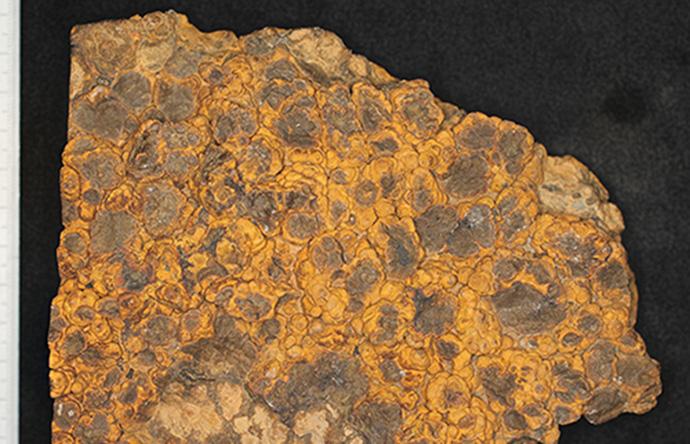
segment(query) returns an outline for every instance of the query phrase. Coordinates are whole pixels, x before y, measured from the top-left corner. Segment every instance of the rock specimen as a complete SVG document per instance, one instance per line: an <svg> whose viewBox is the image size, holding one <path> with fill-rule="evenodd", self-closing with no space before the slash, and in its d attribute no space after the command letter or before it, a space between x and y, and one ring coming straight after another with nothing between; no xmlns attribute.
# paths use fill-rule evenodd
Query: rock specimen
<svg viewBox="0 0 690 444"><path fill-rule="evenodd" d="M621 241L622 217L597 179L576 159L550 157L526 129L511 122L461 110L434 97L423 80L402 81L347 49L335 35L319 29L265 29L240 38L229 32L199 33L183 16L170 12L76 27L72 34L69 142L64 150L61 183L64 228L57 253L62 284L53 302L49 337L51 392L54 402L53 441L57 443L512 443L557 442L560 426L584 418L597 425L625 412L644 413L653 407L661 390L658 363L646 354L644 343L635 330L637 292Z"/></svg>

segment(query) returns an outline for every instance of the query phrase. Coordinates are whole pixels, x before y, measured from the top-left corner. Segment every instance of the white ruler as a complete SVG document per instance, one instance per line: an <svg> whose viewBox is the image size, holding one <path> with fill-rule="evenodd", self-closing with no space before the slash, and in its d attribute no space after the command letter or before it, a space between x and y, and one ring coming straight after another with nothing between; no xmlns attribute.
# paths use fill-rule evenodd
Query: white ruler
<svg viewBox="0 0 690 444"><path fill-rule="evenodd" d="M19 35L20 21L19 0L0 0L0 444L19 442L18 435L19 401L19 228L19 97L20 92L19 75Z"/></svg>

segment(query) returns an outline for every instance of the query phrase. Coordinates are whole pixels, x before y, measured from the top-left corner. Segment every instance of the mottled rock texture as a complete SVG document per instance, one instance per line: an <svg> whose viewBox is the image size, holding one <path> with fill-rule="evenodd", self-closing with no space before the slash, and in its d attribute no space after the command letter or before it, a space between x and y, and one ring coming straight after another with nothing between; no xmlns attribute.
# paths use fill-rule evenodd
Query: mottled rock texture
<svg viewBox="0 0 690 444"><path fill-rule="evenodd" d="M560 426L585 418L596 425L626 412L643 413L654 407L661 388L658 363L649 357L635 330L637 291L621 241L622 217L595 176L573 157L551 158L524 127L498 118L464 111L435 98L424 81L396 80L380 67L347 50L335 35L320 29L265 29L240 38L229 32L200 33L181 15L170 12L73 28L68 145L64 148L61 184L64 228L57 254L62 284L53 302L50 334L51 395L54 399L53 441L59 443L392 443L557 442Z"/></svg>

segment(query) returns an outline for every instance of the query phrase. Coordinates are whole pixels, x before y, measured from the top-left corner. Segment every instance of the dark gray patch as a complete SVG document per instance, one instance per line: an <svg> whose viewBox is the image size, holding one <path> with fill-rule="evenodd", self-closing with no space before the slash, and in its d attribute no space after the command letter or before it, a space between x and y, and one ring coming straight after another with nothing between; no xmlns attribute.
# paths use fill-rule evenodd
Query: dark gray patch
<svg viewBox="0 0 690 444"><path fill-rule="evenodd" d="M302 191L291 190L283 194L284 198L285 205L287 209L299 209L304 207L308 202L310 198L310 193Z"/></svg>
<svg viewBox="0 0 690 444"><path fill-rule="evenodd" d="M343 215L347 208L343 202L339 201L334 201L331 205L330 210L331 216L334 221L337 221Z"/></svg>
<svg viewBox="0 0 690 444"><path fill-rule="evenodd" d="M333 352L328 352L319 356L313 363L301 362L295 364L289 369L287 381L279 380L265 398L267 405L280 416L283 422L290 426L294 424L295 415L301 411L307 411L313 406L320 406L326 403L346 417L356 402L367 394L368 382L360 368L359 361L355 358L338 354Z"/></svg>
<svg viewBox="0 0 690 444"><path fill-rule="evenodd" d="M283 84L275 81L272 81L262 88L259 94L260 103L267 103L274 109L278 109L282 102L289 97L295 92L295 88L290 84Z"/></svg>
<svg viewBox="0 0 690 444"><path fill-rule="evenodd" d="M514 278L517 274L523 267L523 261L517 258L508 257L499 259L494 265L493 272L497 279L502 281L506 281Z"/></svg>
<svg viewBox="0 0 690 444"><path fill-rule="evenodd" d="M627 395L623 392L612 386L607 386L595 390L592 396L585 406L584 413L585 418L591 423L597 425L608 421L618 416L623 412L627 399Z"/></svg>
<svg viewBox="0 0 690 444"><path fill-rule="evenodd" d="M535 279L537 283L542 285L547 283L551 280L548 272L544 265L538 262L534 261L527 264L527 272L531 274Z"/></svg>
<svg viewBox="0 0 690 444"><path fill-rule="evenodd" d="M465 399L465 394L456 389L450 387L446 387L443 392L443 403L447 408L461 405Z"/></svg>
<svg viewBox="0 0 690 444"><path fill-rule="evenodd" d="M391 115L380 102L376 99L368 97L361 97L358 102L359 112L359 116L363 129L368 132L373 132L379 129L384 121L390 121Z"/></svg>
<svg viewBox="0 0 690 444"><path fill-rule="evenodd" d="M536 289L530 285L522 282L514 282L511 287L496 292L491 298L491 302L502 326L509 328L521 335L540 333L551 329L557 325L565 318L566 312L564 308L553 299L543 295Z"/></svg>
<svg viewBox="0 0 690 444"><path fill-rule="evenodd" d="M303 59L298 59L297 62L304 72L315 82L322 86L327 87L331 85L332 81L332 77L338 75L336 74L330 75L327 73L319 66L314 63L310 63Z"/></svg>
<svg viewBox="0 0 690 444"><path fill-rule="evenodd" d="M320 224L317 217L315 216L302 213L296 213L289 216L286 223L287 233L296 239L305 240L309 239L316 235L320 228Z"/></svg>
<svg viewBox="0 0 690 444"><path fill-rule="evenodd" d="M78 233L68 233L63 237L62 241L62 245L70 252L78 254L83 253L86 248L86 244L84 239L82 235Z"/></svg>
<svg viewBox="0 0 690 444"><path fill-rule="evenodd" d="M597 275L599 282L607 289L613 289L624 288L628 286L629 280L625 269L617 260L600 269Z"/></svg>
<svg viewBox="0 0 690 444"><path fill-rule="evenodd" d="M127 171L137 177L142 177L156 174L160 169L162 162L162 158L158 150L159 135L160 125L156 123L145 130L135 138L129 153L127 160Z"/></svg>
<svg viewBox="0 0 690 444"><path fill-rule="evenodd" d="M198 71L198 65L200 58L200 53L189 51L182 47L177 47L166 63L164 69L173 76L179 78L185 78L190 76Z"/></svg>
<svg viewBox="0 0 690 444"><path fill-rule="evenodd" d="M65 401L59 398L54 401L54 406L53 413L54 411L53 420L54 424L59 428L63 430L69 430L78 423L78 421L81 416L81 410L76 402L69 401Z"/></svg>
<svg viewBox="0 0 690 444"><path fill-rule="evenodd" d="M527 131L523 128L513 128L508 131L501 134L497 143L497 150L503 161L506 166L506 170L511 174L517 174L520 170L521 162L525 153L523 146L527 137Z"/></svg>
<svg viewBox="0 0 690 444"><path fill-rule="evenodd" d="M241 202L246 212L254 223L266 231L272 231L277 225L280 216L273 191L256 191L246 196Z"/></svg>
<svg viewBox="0 0 690 444"><path fill-rule="evenodd" d="M137 228L137 224L135 220L129 213L123 212L116 212L104 211L98 213L92 222L90 227L91 247L92 251L97 254L106 253L110 253L126 245L133 237L136 233Z"/></svg>
<svg viewBox="0 0 690 444"><path fill-rule="evenodd" d="M436 343L437 350L439 354L443 359L447 360L451 360L458 356L460 352L458 345L452 342L442 340L438 340Z"/></svg>
<svg viewBox="0 0 690 444"><path fill-rule="evenodd" d="M49 323L48 335L48 341L52 343L61 337L63 330L67 327L67 322L55 311L55 307L51 307L51 311Z"/></svg>
<svg viewBox="0 0 690 444"><path fill-rule="evenodd" d="M122 403L131 405L136 401L137 397L137 384L128 383L122 391L118 398Z"/></svg>
<svg viewBox="0 0 690 444"><path fill-rule="evenodd" d="M441 129L450 129L454 127L467 115L466 111L459 109L456 105L449 103L443 102L437 103L441 109L443 113L444 119L441 125Z"/></svg>
<svg viewBox="0 0 690 444"><path fill-rule="evenodd" d="M446 174L442 178L445 191L454 196L460 198L465 198L473 196L485 191L487 186L488 163L484 157L477 155L472 155L458 159L452 163Z"/></svg>
<svg viewBox="0 0 690 444"><path fill-rule="evenodd" d="M124 264L121 271L120 276L124 285L124 288L130 291L139 291L149 284L151 280L153 272L150 265L146 264L140 268L131 266L128 264Z"/></svg>
<svg viewBox="0 0 690 444"><path fill-rule="evenodd" d="M120 381L122 374L121 370L117 367L110 370L107 374L103 383L103 387L107 389L112 387L116 385Z"/></svg>
<svg viewBox="0 0 690 444"><path fill-rule="evenodd" d="M135 358L137 363L147 368L150 368L156 365L156 354L150 349L146 349L136 354ZM134 371L130 369L126 376L127 379L131 379Z"/></svg>
<svg viewBox="0 0 690 444"><path fill-rule="evenodd" d="M275 282L280 280L287 276L289 272L284 265L282 260L278 257L274 256L271 259L271 263L268 267L267 272L270 278Z"/></svg>
<svg viewBox="0 0 690 444"><path fill-rule="evenodd" d="M217 227L211 229L207 232L206 236L202 243L202 250L210 253L215 255L218 242L225 236L226 231L226 227Z"/></svg>
<svg viewBox="0 0 690 444"><path fill-rule="evenodd" d="M371 143L378 151L383 152L393 152L397 151L399 147L397 141L390 137L388 137L383 139L371 142Z"/></svg>
<svg viewBox="0 0 690 444"><path fill-rule="evenodd" d="M296 76L296 72L295 68L291 62L286 59L281 59L274 62L267 66L264 72L265 77L270 80L277 79L288 81L294 80Z"/></svg>
<svg viewBox="0 0 690 444"><path fill-rule="evenodd" d="M246 155L241 162L253 162L256 166L254 170L256 174L263 174L268 172L273 158L272 151L259 142L250 144L246 151Z"/></svg>
<svg viewBox="0 0 690 444"><path fill-rule="evenodd" d="M228 286L221 289L216 295L214 302L214 304L221 306L234 297L234 291L233 287Z"/></svg>
<svg viewBox="0 0 690 444"><path fill-rule="evenodd" d="M320 128L317 122L313 120L303 108L295 105L290 105L279 119L275 122L275 126L281 139L288 144L303 148L313 147L316 143L316 139Z"/></svg>
<svg viewBox="0 0 690 444"><path fill-rule="evenodd" d="M554 411L554 419L558 425L566 425L575 422L578 418L573 411L566 407L562 406L557 406Z"/></svg>
<svg viewBox="0 0 690 444"><path fill-rule="evenodd" d="M89 423L81 423L77 425L74 434L81 442L93 444L106 442L106 436L108 435L110 428L106 416L101 413L96 413Z"/></svg>
<svg viewBox="0 0 690 444"><path fill-rule="evenodd" d="M228 275L226 268L221 265L213 259L208 261L207 266L198 271L196 277L196 281L200 282L210 277L223 277Z"/></svg>
<svg viewBox="0 0 690 444"><path fill-rule="evenodd" d="M570 332L563 336L563 337L561 341L563 345L568 346L575 346L579 344L582 340L582 337L572 332Z"/></svg>
<svg viewBox="0 0 690 444"><path fill-rule="evenodd" d="M338 269L344 264L343 251L341 246L335 238L331 236L326 236L315 246L312 252L312 260L315 266L320 270L333 270Z"/></svg>
<svg viewBox="0 0 690 444"><path fill-rule="evenodd" d="M224 168L225 164L233 158L228 152L228 151L216 144L209 144L206 148L202 156L202 163L200 171L200 179L201 183L205 184L209 182L211 173L219 169Z"/></svg>
<svg viewBox="0 0 690 444"><path fill-rule="evenodd" d="M365 207L369 207L375 203L378 193L378 189L376 185L370 180L362 180L356 187L354 191L354 197L356 202L361 206Z"/></svg>
<svg viewBox="0 0 690 444"><path fill-rule="evenodd" d="M588 378L589 378L596 382L607 381L611 379L613 375L613 364L616 353L616 347L611 343L605 340L601 340L593 344L585 355L585 367Z"/></svg>
<svg viewBox="0 0 690 444"><path fill-rule="evenodd" d="M509 372L500 372L499 368L494 366L480 369L479 374L479 378L483 387L492 398L497 400L502 404L509 407L514 405L514 401L511 396L518 386L517 385L515 379L515 375Z"/></svg>
<svg viewBox="0 0 690 444"><path fill-rule="evenodd" d="M193 114L195 107L194 91L188 86L180 84L168 84L162 81L159 86L159 90L158 105L161 112L170 120L174 122L180 121L189 117Z"/></svg>
<svg viewBox="0 0 690 444"><path fill-rule="evenodd" d="M272 307L269 301L263 296L257 293L252 293L244 297L235 299L235 304L245 317L250 321L257 321L269 313Z"/></svg>
<svg viewBox="0 0 690 444"><path fill-rule="evenodd" d="M201 316L202 318L201 312L197 309L192 309L187 311L182 315L181 320L181 324L186 330L191 331L196 331L200 327L201 321Z"/></svg>
<svg viewBox="0 0 690 444"><path fill-rule="evenodd" d="M189 173L194 171L198 164L198 160L193 154L180 152L171 152L166 157L163 168L166 173L174 179L178 179L182 178Z"/></svg>
<svg viewBox="0 0 690 444"><path fill-rule="evenodd" d="M439 129L439 122L432 117L436 115L433 99L433 95L430 91L421 89L405 97L402 109L402 115L416 127L416 132L418 136L428 133L434 134Z"/></svg>
<svg viewBox="0 0 690 444"><path fill-rule="evenodd" d="M492 220L492 214L490 208L482 203L474 206L469 210L464 218L460 221L459 225L465 229L470 231L476 243L485 248L487 248L493 245L495 240L495 235Z"/></svg>
<svg viewBox="0 0 690 444"><path fill-rule="evenodd" d="M567 262L570 269L575 277L581 277L589 274L589 270L594 262L594 258L596 251L593 245L586 241L581 241L574 233L568 233L560 237L557 245L560 250L568 257Z"/></svg>
<svg viewBox="0 0 690 444"><path fill-rule="evenodd" d="M509 429L514 430L523 430L528 428L524 415L515 410L510 409L506 411L503 416L504 422Z"/></svg>
<svg viewBox="0 0 690 444"><path fill-rule="evenodd" d="M361 297L371 290L371 289L381 277L381 273L377 270L368 258L359 262L352 271L346 280L345 287L350 296L350 301L348 309L352 311L357 311L362 308Z"/></svg>
<svg viewBox="0 0 690 444"><path fill-rule="evenodd" d="M439 206L433 206L424 213L416 218L414 221L417 232L420 237L423 247L428 251L432 252L440 250L445 244L450 234L456 226L458 221L456 211L449 207Z"/></svg>
<svg viewBox="0 0 690 444"><path fill-rule="evenodd" d="M85 350L86 346L86 341L83 335L80 331L76 331L67 335L62 345L62 353L67 360L72 359L76 357Z"/></svg>
<svg viewBox="0 0 690 444"><path fill-rule="evenodd" d="M275 319L268 319L263 321L260 328L259 333L266 341L270 341L274 339L279 335L281 328L280 320Z"/></svg>
<svg viewBox="0 0 690 444"><path fill-rule="evenodd" d="M432 202L432 198L429 190L425 188L417 187L412 190L412 207L417 211L422 211L428 208Z"/></svg>
<svg viewBox="0 0 690 444"><path fill-rule="evenodd" d="M143 213L144 225L148 232L153 236L159 236L165 233L170 228L174 226L180 215L180 207L181 203L175 188L169 184L163 183L156 183L154 184L146 185L143 192Z"/></svg>
<svg viewBox="0 0 690 444"><path fill-rule="evenodd" d="M136 72L128 72L119 77L113 87L116 94L129 106L135 108L142 108L148 105L151 101L151 86L149 80L142 75Z"/></svg>
<svg viewBox="0 0 690 444"><path fill-rule="evenodd" d="M338 168L337 168L332 171L332 175L331 177L334 182L335 183L341 185L347 184L348 183L348 179L347 175L342 169Z"/></svg>
<svg viewBox="0 0 690 444"><path fill-rule="evenodd" d="M126 108L115 99L111 98L106 98L94 104L87 102L83 102L77 106L73 113L73 118L75 123L84 130L105 138L114 139L118 138L122 130L128 114Z"/></svg>
<svg viewBox="0 0 690 444"><path fill-rule="evenodd" d="M98 189L105 190L115 187L119 183L120 178L117 172L117 168L121 163L119 158L113 154L109 153L105 154L93 153L86 158L79 168L86 178Z"/></svg>
<svg viewBox="0 0 690 444"><path fill-rule="evenodd" d="M655 383L656 379L657 365L647 356L621 355L616 362L616 373L624 384L634 387L641 387L648 386Z"/></svg>
<svg viewBox="0 0 690 444"><path fill-rule="evenodd" d="M95 310L88 306L80 306L75 310L74 314L75 318L81 321L92 321L96 315Z"/></svg>
<svg viewBox="0 0 690 444"><path fill-rule="evenodd" d="M84 201L94 206L100 203L101 195L98 190L91 188L93 189L89 189L84 192L83 197Z"/></svg>
<svg viewBox="0 0 690 444"><path fill-rule="evenodd" d="M404 227L398 225L385 227L384 230L388 236L387 249L386 253L387 259L386 265L388 271L392 277L402 278L406 278L413 274L417 266L419 259L419 255L412 234L408 232Z"/></svg>
<svg viewBox="0 0 690 444"><path fill-rule="evenodd" d="M395 403L375 402L371 401L360 405L355 411L351 421L354 428L358 430L366 439L368 443L387 444L394 444L396 441L395 437L402 424L402 411L400 406Z"/></svg>
<svg viewBox="0 0 690 444"><path fill-rule="evenodd" d="M93 150L96 148L95 144L93 140L88 138L77 138L72 148L71 152L75 155L81 155L88 152Z"/></svg>
<svg viewBox="0 0 690 444"><path fill-rule="evenodd" d="M415 330L423 334L441 335L450 329L453 325L456 313L456 306L450 299L444 298L436 294L428 297L424 295L422 291L418 290L414 294L415 315L413 321Z"/></svg>
<svg viewBox="0 0 690 444"><path fill-rule="evenodd" d="M500 224L500 229L504 236L506 240L510 241L514 238L516 234L526 229L529 225L528 221L522 212L518 211L504 217Z"/></svg>
<svg viewBox="0 0 690 444"><path fill-rule="evenodd" d="M100 350L93 346L89 346L80 356L80 358L84 364L88 367L96 367L101 365L103 360L103 356Z"/></svg>
<svg viewBox="0 0 690 444"><path fill-rule="evenodd" d="M213 324L214 333L216 337L221 340L234 337L240 334L239 330L236 327L236 319L229 315L223 312L219 312L214 319Z"/></svg>
<svg viewBox="0 0 690 444"><path fill-rule="evenodd" d="M279 36L273 33L270 30L266 29L255 33L249 34L242 39L247 53L252 56L263 56L272 52L279 38Z"/></svg>
<svg viewBox="0 0 690 444"><path fill-rule="evenodd" d="M404 375L403 371L393 359L389 358L384 358L379 365L379 368L383 376L384 380L391 382L399 382Z"/></svg>
<svg viewBox="0 0 690 444"><path fill-rule="evenodd" d="M375 344L389 341L395 338L398 329L399 323L398 319L399 313L395 306L386 304L380 307L379 312L379 317L377 323L378 329L373 341Z"/></svg>
<svg viewBox="0 0 690 444"><path fill-rule="evenodd" d="M457 141L463 147L475 150L489 150L494 144L497 129L495 124L489 120L483 119L464 129L458 134Z"/></svg>
<svg viewBox="0 0 690 444"><path fill-rule="evenodd" d="M106 318L111 319L116 319L120 317L120 307L118 301L114 298L106 297L99 300L97 304L97 312Z"/></svg>
<svg viewBox="0 0 690 444"><path fill-rule="evenodd" d="M576 399L582 399L586 397L589 392L589 387L587 381L582 373L571 368L566 363L557 363L552 369L552 373L556 379L558 385L565 389L565 395L566 402L572 402Z"/></svg>
<svg viewBox="0 0 690 444"><path fill-rule="evenodd" d="M143 338L149 343L153 345L164 345L168 343L176 337L176 332L175 323L168 316L162 315L156 315L147 322L142 333Z"/></svg>
<svg viewBox="0 0 690 444"><path fill-rule="evenodd" d="M246 136L250 136L256 132L257 128L257 124L256 120L250 111L243 108L236 107L231 109L226 113L220 116L215 122L214 135L215 140L219 143L224 143L231 137L241 134Z"/></svg>
<svg viewBox="0 0 690 444"><path fill-rule="evenodd" d="M586 335L591 336L596 334L600 331L601 327L601 320L594 315L590 314L586 314L580 318L577 323L578 329Z"/></svg>
<svg viewBox="0 0 690 444"><path fill-rule="evenodd" d="M166 121L166 117L163 113L159 108L146 108L143 113L141 117L141 121L154 120L160 122Z"/></svg>
<svg viewBox="0 0 690 444"><path fill-rule="evenodd" d="M493 245L495 241L495 232L491 212L488 206L480 204L472 207L464 218L459 221L449 236L447 245L449 253L457 257L466 258L478 252L480 247L487 248Z"/></svg>
<svg viewBox="0 0 690 444"><path fill-rule="evenodd" d="M396 179L393 175L387 174L382 176L379 182L382 192L382 198L389 198L395 189L396 185Z"/></svg>
<svg viewBox="0 0 690 444"><path fill-rule="evenodd" d="M242 333L236 328L234 319L225 313L216 317L214 321L214 336L201 339L182 348L182 352L193 357L191 362L183 362L182 366L171 369L168 379L181 381L187 385L192 385L207 381L222 381L226 380L233 383L243 383L245 378L256 358L256 348L247 335Z"/></svg>
<svg viewBox="0 0 690 444"><path fill-rule="evenodd" d="M83 402L83 408L88 411L97 410L110 409L113 407L111 401L111 394L103 391L98 388L92 390L85 396L85 400Z"/></svg>
<svg viewBox="0 0 690 444"><path fill-rule="evenodd" d="M515 196L510 195L503 198L499 201L497 206L498 214L502 216L508 215L511 211L515 209L517 205L517 200Z"/></svg>
<svg viewBox="0 0 690 444"><path fill-rule="evenodd" d="M356 119L354 110L350 107L336 107L329 104L324 107L324 118L328 125L347 136L359 131L359 124Z"/></svg>

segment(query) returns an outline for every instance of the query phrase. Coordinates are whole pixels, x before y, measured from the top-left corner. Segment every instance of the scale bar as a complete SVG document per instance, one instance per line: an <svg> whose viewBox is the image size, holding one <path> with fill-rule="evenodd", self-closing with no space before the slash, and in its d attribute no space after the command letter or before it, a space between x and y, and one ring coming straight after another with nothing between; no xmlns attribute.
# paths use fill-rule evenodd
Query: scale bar
<svg viewBox="0 0 690 444"><path fill-rule="evenodd" d="M20 151L19 136L19 102L20 86L19 43L20 11L19 0L0 0L0 72L0 444L19 442L18 424L19 410L19 233L19 155Z"/></svg>

